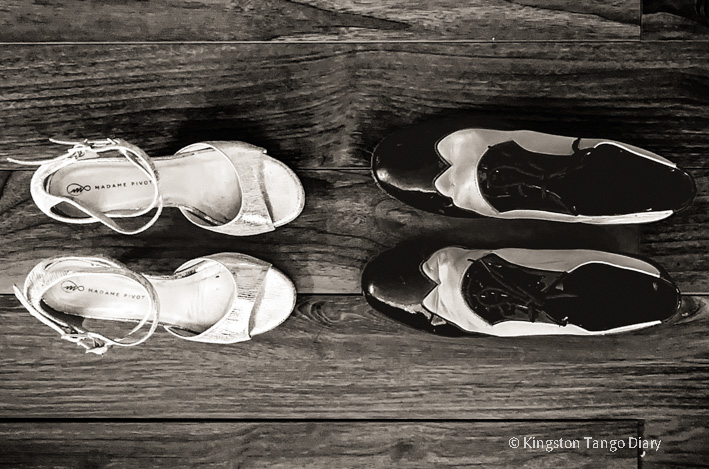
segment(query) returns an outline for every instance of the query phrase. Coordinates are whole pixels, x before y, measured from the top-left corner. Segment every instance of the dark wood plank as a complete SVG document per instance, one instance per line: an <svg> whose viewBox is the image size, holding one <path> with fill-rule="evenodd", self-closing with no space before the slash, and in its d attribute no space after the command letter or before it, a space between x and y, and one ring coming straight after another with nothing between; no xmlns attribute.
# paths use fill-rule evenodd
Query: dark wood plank
<svg viewBox="0 0 709 469"><path fill-rule="evenodd" d="M409 2L402 0L384 0L376 3L326 0L270 0L242 2L194 0L169 1L165 0L149 1L130 0L119 2L4 2L1 41L235 41L257 41L433 40L604 39L637 38L640 31L639 5L632 0L594 1L576 4L555 0L528 0L513 2L477 0L463 4L453 0L439 0L424 2Z"/></svg>
<svg viewBox="0 0 709 469"><path fill-rule="evenodd" d="M640 253L655 260L666 268L680 288L687 293L698 292L709 292L709 254L706 248L708 236L707 228L709 224L709 172L704 169L691 171L697 186L697 195L691 207L665 220L655 223L642 226L640 230Z"/></svg>
<svg viewBox="0 0 709 469"><path fill-rule="evenodd" d="M185 261L195 257L220 252L242 252L262 258L272 263L292 278L300 293L360 293L360 273L368 260L402 241L415 238L441 240L481 247L591 248L614 251L637 252L638 230L633 226L587 226L519 220L514 221L485 219L465 220L434 215L418 211L391 198L377 187L367 170L306 170L298 172L306 191L306 206L303 213L293 222L271 233L249 237L232 237L209 232L191 224L175 209L166 209L158 223L145 233L135 236L119 235L99 225L70 225L54 221L39 211L29 196L30 171L0 172L0 235L4 239L0 246L0 256L5 260L0 267L0 293L10 293L12 283L21 284L29 271L40 259L61 255L108 255L128 264L140 272L170 273Z"/></svg>
<svg viewBox="0 0 709 469"><path fill-rule="evenodd" d="M158 224L146 233L135 237L119 236L100 226L72 226L53 221L37 210L28 193L30 172L1 172L0 231L4 239L0 253L6 261L0 269L0 292L9 293L12 283L21 283L25 275L41 258L72 253L88 255L100 253L114 257L141 271L166 273L190 258L217 252L238 251L261 257L273 263L293 278L301 293L359 293L359 273L370 258L402 241L415 238L442 239L455 244L494 248L514 246L538 248L589 248L630 253L637 252L639 235L640 253L664 266L683 291L690 293L705 293L709 291L709 261L705 252L709 186L709 173L705 170L692 170L698 186L698 194L691 208L662 222L646 225L605 227L561 224L520 220L510 221L487 219L463 220L433 215L415 210L389 197L378 189L366 170L298 172L306 187L306 209L296 221L270 234L245 238L229 237L207 232L190 224L176 210L167 210Z"/></svg>
<svg viewBox="0 0 709 469"><path fill-rule="evenodd" d="M708 456L706 450L702 449L703 442L709 441L709 430L706 416L697 416L690 410L683 415L676 417L669 417L661 415L649 416L648 420L641 423L641 435L645 440L661 439L662 442L658 451L649 450L641 454L641 469L664 468L694 468L706 466ZM701 407L706 407L706 396L705 402L696 404ZM703 453L700 457L698 453Z"/></svg>
<svg viewBox="0 0 709 469"><path fill-rule="evenodd" d="M707 435L709 384L709 299L702 297L685 297L680 315L668 323L632 333L603 337L571 337L502 339L489 337L443 338L407 328L372 310L360 296L301 296L294 314L280 327L249 342L227 346L193 343L180 340L160 331L141 347L114 349L103 357L82 353L76 345L60 340L55 332L31 317L12 296L0 297L4 333L0 337L0 417L185 418L351 418L593 419L614 418L642 419L661 418L679 425L687 415L705 422L697 428L672 429L675 434L688 431L693 435Z"/></svg>
<svg viewBox="0 0 709 469"><path fill-rule="evenodd" d="M83 137L114 135L130 140L154 155L168 154L187 144L210 139L241 139L267 148L271 154L299 168L369 167L372 148L387 134L421 121L464 113L486 126L503 120L508 126L566 134L611 138L647 148L688 167L706 167L709 144L709 63L706 43L688 43L676 48L661 42L562 43L348 44L8 45L0 53L0 89L2 142L0 158L54 156L60 150L47 144L47 138L56 135Z"/></svg>
<svg viewBox="0 0 709 469"><path fill-rule="evenodd" d="M643 9L641 34L643 39L673 39L696 40L709 40L709 1L705 0L642 0Z"/></svg>
<svg viewBox="0 0 709 469"><path fill-rule="evenodd" d="M58 418L280 418L511 419L525 418L525 422L508 423L490 440L490 431L473 427L462 435L477 460L495 467L497 454L503 458L521 458L548 468L541 451L510 454L504 447L509 438L526 434L515 425L530 425L539 437L627 436L625 432L591 432L581 423L558 422L560 431L548 431L550 423L537 420L626 419L642 421L640 436L663 441L660 450L643 455L643 467L696 467L707 460L709 377L709 298L686 297L680 315L670 323L634 333L596 338L473 338L447 339L415 331L392 321L371 310L360 296L301 296L293 316L275 330L246 343L229 346L204 345L180 341L160 332L140 347L110 351L104 358L82 354L75 345L59 340L55 333L28 315L12 297L0 296L4 332L0 337L0 417L7 418L53 417ZM133 455L122 448L127 444L137 452L134 438L155 442L150 430L172 428L147 450L164 451L202 431L197 426L179 427L190 434L175 435L175 426L128 423L120 431L115 424L78 421L72 426L43 423L41 432L28 424L4 424L0 459L34 448L36 465L47 461L40 455L70 452L64 440L76 441L74 448L94 449L108 459ZM228 434L220 436L223 422L214 422L204 437L220 448L243 447ZM293 422L292 435L321 424ZM402 435L390 430L371 436L386 446L385 434ZM565 451L556 455L575 459L579 455ZM296 450L285 444L282 455ZM342 432L357 426L347 421ZM427 456L436 445L424 446ZM413 451L419 440L405 447ZM590 452L587 456L598 457L605 454ZM196 451L196 458L209 455Z"/></svg>
<svg viewBox="0 0 709 469"><path fill-rule="evenodd" d="M371 422L353 421L331 422L204 422L125 423L107 422L73 423L62 422L28 423L0 423L0 467L175 467L176 460L180 466L214 465L243 468L317 468L430 467L445 468L450 467L503 468L513 467L636 468L638 464L638 451L629 447L638 439L638 422L625 420L609 421L532 422L468 421L440 422ZM611 440L621 440L625 447L610 451ZM594 447L594 440L608 442L607 448ZM510 438L518 438L520 448L510 447Z"/></svg>

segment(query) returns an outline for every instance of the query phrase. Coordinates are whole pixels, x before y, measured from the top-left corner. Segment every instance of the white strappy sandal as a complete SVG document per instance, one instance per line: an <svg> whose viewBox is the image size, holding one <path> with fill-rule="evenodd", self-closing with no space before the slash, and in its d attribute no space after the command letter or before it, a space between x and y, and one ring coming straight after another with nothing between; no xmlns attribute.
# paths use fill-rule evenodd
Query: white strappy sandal
<svg viewBox="0 0 709 469"><path fill-rule="evenodd" d="M74 142L51 140L55 143L72 145L66 153L56 158L41 161L7 160L21 164L41 165L32 177L31 196L40 210L52 218L67 223L83 224L99 222L122 234L139 234L155 223L164 207L178 207L191 222L205 229L233 236L245 236L268 232L293 220L301 213L304 205L304 190L296 174L284 164L265 154L264 149L238 141L218 141L197 143L181 149L175 155L151 159L143 150L121 139L105 139ZM128 228L117 223L117 219L145 215L153 211L153 216L138 228Z"/></svg>
<svg viewBox="0 0 709 469"><path fill-rule="evenodd" d="M102 257L62 257L45 260L34 267L27 277L22 290L15 286L14 293L30 314L59 333L62 339L73 342L86 349L86 353L103 354L112 346L130 347L143 343L153 334L159 324L172 334L183 339L200 342L228 344L244 341L273 329L286 320L295 306L296 292L293 283L282 273L266 262L244 254L222 253L187 261L170 276L154 276L138 274L117 261ZM139 323L125 337L112 339L83 327L84 318Z"/></svg>

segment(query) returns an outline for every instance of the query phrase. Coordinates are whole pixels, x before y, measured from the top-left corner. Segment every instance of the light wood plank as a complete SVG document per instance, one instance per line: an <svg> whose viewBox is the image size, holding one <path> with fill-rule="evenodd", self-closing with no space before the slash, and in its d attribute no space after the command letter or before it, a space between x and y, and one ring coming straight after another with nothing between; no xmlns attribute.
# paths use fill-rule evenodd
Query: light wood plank
<svg viewBox="0 0 709 469"><path fill-rule="evenodd" d="M372 2L345 0L269 0L249 2L231 2L227 0L160 0L147 2L135 0L116 2L24 2L15 0L4 3L0 41L235 41L253 41L430 40L620 39L637 38L640 31L639 5L631 0L593 1L576 4L555 0L526 0L519 2L507 2L499 0L474 0L463 3L452 0L419 1L391 0Z"/></svg>
<svg viewBox="0 0 709 469"><path fill-rule="evenodd" d="M206 231L190 223L175 209L166 209L158 223L145 233L135 236L119 235L99 225L71 225L54 221L38 210L29 195L30 171L0 172L0 234L3 238L0 248L0 256L5 260L0 267L0 292L9 294L13 283L21 285L30 269L43 258L65 255L106 255L124 262L140 272L167 274L189 259L219 252L243 252L269 261L293 279L300 293L360 293L360 275L365 264L381 252L409 239L428 239L479 247L591 248L625 252L637 252L638 230L633 226L586 226L524 220L458 219L421 212L391 198L377 187L367 170L318 171L298 171L306 192L306 207L299 218L274 232L250 237L233 237Z"/></svg>
<svg viewBox="0 0 709 469"><path fill-rule="evenodd" d="M192 467L203 465L248 468L310 468L435 467L440 468L453 467L498 468L518 467L637 468L638 452L629 447L638 436L637 421L606 421L528 422L455 421L451 422L365 422L361 421L317 422L162 422L158 423L88 422L0 423L0 467L105 467L114 465L124 467ZM587 436L599 441L622 440L625 447L615 450L595 448ZM510 448L510 438L519 438L520 448ZM560 440L571 448L556 447Z"/></svg>
<svg viewBox="0 0 709 469"><path fill-rule="evenodd" d="M238 44L86 45L9 45L0 50L0 90L2 142L0 158L55 156L59 150L46 142L49 137L59 135L75 137L121 136L154 155L170 154L185 145L208 139L244 140L267 148L271 154L299 168L369 167L372 149L388 134L418 122L463 113L483 126L501 122L509 126L563 134L610 138L648 148L686 167L707 167L706 150L709 146L709 93L709 64L706 43L689 43L673 48L661 42L578 43L332 44Z"/></svg>

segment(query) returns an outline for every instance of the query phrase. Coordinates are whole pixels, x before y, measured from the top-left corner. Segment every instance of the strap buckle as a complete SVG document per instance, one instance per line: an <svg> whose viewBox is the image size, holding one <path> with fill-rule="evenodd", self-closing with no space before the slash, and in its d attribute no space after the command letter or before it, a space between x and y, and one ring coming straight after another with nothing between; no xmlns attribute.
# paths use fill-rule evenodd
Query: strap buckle
<svg viewBox="0 0 709 469"><path fill-rule="evenodd" d="M62 145L73 146L69 151L70 154L75 154L82 155L89 151L96 151L107 147L120 145L120 140L112 138L94 139L85 139L76 141L72 140L56 138L49 138L50 142Z"/></svg>
<svg viewBox="0 0 709 469"><path fill-rule="evenodd" d="M87 353L92 353L102 355L107 352L109 346L106 339L100 335L86 331L82 331L71 325L60 322L45 312L39 307L35 307L25 294L17 286L13 286L14 294L31 315L60 334L61 338L76 344L85 349ZM90 344L85 342L90 340Z"/></svg>
<svg viewBox="0 0 709 469"><path fill-rule="evenodd" d="M71 146L66 153L54 158L37 160L24 160L12 158L7 158L7 161L17 164L36 166L55 163L63 162L70 158L77 159L85 155L89 152L93 152L97 154L102 151L106 151L112 148L121 148L123 141L119 139L108 138L102 139L86 139L79 141L73 141L61 139L49 138L50 141L57 144Z"/></svg>
<svg viewBox="0 0 709 469"><path fill-rule="evenodd" d="M104 342L90 333L88 332L76 332L61 334L61 339L74 343L85 349L86 353L94 353L92 354L102 355L108 351L108 345Z"/></svg>

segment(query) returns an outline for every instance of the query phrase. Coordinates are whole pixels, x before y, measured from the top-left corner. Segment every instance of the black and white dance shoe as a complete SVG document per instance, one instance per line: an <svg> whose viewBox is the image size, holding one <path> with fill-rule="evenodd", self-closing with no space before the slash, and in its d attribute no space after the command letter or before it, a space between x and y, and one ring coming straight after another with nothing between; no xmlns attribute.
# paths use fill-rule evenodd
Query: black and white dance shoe
<svg viewBox="0 0 709 469"><path fill-rule="evenodd" d="M663 219L690 205L696 192L694 181L690 175L663 157L639 148L611 140L566 137L525 130L509 131L461 127L465 124L437 123L433 122L402 130L384 139L375 149L372 164L373 175L379 186L391 195L409 205L428 212L461 217L519 218L597 224L645 223Z"/></svg>
<svg viewBox="0 0 709 469"><path fill-rule="evenodd" d="M419 329L446 336L481 334L500 336L561 335L601 335L636 330L659 324L675 315L680 305L680 292L663 269L644 260L629 256L590 250L543 250L521 249L476 250L457 247L437 248L420 242L401 245L380 255L369 263L363 272L362 286L365 297L373 308L399 321Z"/></svg>

